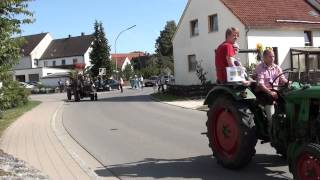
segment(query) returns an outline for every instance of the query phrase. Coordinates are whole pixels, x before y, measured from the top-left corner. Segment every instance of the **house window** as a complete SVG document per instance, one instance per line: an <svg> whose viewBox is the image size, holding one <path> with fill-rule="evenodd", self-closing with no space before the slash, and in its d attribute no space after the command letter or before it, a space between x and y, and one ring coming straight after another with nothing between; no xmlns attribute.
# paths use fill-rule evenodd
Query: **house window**
<svg viewBox="0 0 320 180"><path fill-rule="evenodd" d="M310 31L304 31L304 34L305 46L313 46L312 36L312 32Z"/></svg>
<svg viewBox="0 0 320 180"><path fill-rule="evenodd" d="M66 60L64 58L61 62L62 65L65 65L66 64Z"/></svg>
<svg viewBox="0 0 320 180"><path fill-rule="evenodd" d="M217 14L212 15L208 16L208 31L210 32L214 32L218 31L218 18Z"/></svg>
<svg viewBox="0 0 320 180"><path fill-rule="evenodd" d="M197 62L196 59L196 55L189 55L188 58L188 66L189 72L195 71L196 69Z"/></svg>
<svg viewBox="0 0 320 180"><path fill-rule="evenodd" d="M76 64L78 60L76 58L74 59L73 60L73 64Z"/></svg>
<svg viewBox="0 0 320 180"><path fill-rule="evenodd" d="M44 61L44 67L47 67L48 66L48 62L46 61Z"/></svg>
<svg viewBox="0 0 320 180"><path fill-rule="evenodd" d="M38 59L34 59L34 65L37 66L38 66L39 62L39 60Z"/></svg>
<svg viewBox="0 0 320 180"><path fill-rule="evenodd" d="M191 36L198 36L199 34L198 20L194 20L190 22L190 30Z"/></svg>
<svg viewBox="0 0 320 180"><path fill-rule="evenodd" d="M56 61L52 61L52 66L56 66Z"/></svg>

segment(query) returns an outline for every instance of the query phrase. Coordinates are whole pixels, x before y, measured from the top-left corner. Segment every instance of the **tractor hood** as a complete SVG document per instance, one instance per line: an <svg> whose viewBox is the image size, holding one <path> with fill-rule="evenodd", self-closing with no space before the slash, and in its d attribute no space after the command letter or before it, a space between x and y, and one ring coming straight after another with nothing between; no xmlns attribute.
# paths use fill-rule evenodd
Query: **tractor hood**
<svg viewBox="0 0 320 180"><path fill-rule="evenodd" d="M298 101L302 99L319 99L320 101L320 86L316 86L304 85L301 87L291 87L293 88L289 91L285 93L285 99L289 100L290 101L294 101L292 102Z"/></svg>

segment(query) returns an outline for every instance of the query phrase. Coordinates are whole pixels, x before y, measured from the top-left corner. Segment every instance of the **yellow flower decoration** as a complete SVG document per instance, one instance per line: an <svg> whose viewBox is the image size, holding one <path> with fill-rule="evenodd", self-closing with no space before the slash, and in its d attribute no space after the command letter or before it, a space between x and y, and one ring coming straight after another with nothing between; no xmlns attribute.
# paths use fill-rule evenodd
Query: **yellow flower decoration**
<svg viewBox="0 0 320 180"><path fill-rule="evenodd" d="M261 43L257 43L259 44L256 44L256 48L258 52L263 52L263 47Z"/></svg>
<svg viewBox="0 0 320 180"><path fill-rule="evenodd" d="M273 51L273 48L271 47L266 47L265 51L266 50L268 50Z"/></svg>

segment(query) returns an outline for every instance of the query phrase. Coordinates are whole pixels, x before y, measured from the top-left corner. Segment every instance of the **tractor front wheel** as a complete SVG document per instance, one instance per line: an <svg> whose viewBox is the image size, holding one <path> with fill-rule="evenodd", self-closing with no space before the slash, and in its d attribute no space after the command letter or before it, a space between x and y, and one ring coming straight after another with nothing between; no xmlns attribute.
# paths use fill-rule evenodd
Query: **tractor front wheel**
<svg viewBox="0 0 320 180"><path fill-rule="evenodd" d="M250 109L247 105L242 102L237 102L226 96L221 96L216 99L210 108L208 115L207 128L208 132L207 135L209 140L209 144L217 161L225 167L232 169L237 169L245 166L251 161L252 157L255 153L255 146L257 142L256 131L254 120L254 116Z"/></svg>
<svg viewBox="0 0 320 180"><path fill-rule="evenodd" d="M315 180L320 179L320 145L318 144L311 143L309 144L303 145L298 152L297 155L294 160L292 165L293 169L294 179L297 180Z"/></svg>

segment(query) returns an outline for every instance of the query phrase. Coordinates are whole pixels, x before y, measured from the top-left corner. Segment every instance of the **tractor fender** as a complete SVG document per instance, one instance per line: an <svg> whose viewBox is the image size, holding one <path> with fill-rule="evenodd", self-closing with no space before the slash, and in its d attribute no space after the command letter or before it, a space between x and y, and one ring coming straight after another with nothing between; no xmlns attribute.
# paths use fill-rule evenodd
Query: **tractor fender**
<svg viewBox="0 0 320 180"><path fill-rule="evenodd" d="M225 86L217 86L210 90L206 97L205 102L204 100L204 105L210 105L214 102L216 98L222 95L228 96L232 98L237 101L247 99L256 99L256 97L252 91L248 88L232 88Z"/></svg>

